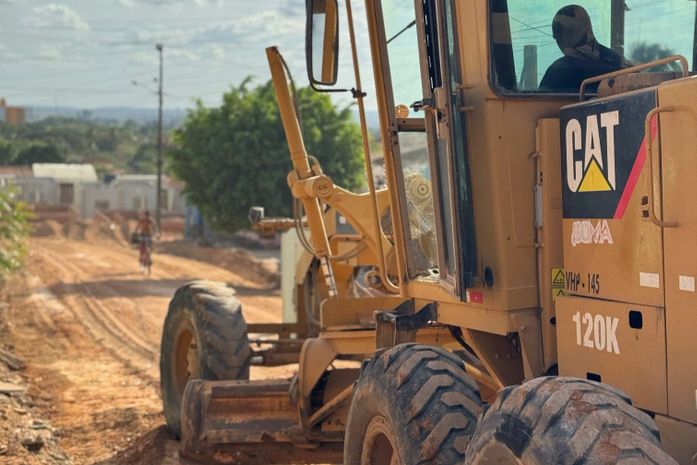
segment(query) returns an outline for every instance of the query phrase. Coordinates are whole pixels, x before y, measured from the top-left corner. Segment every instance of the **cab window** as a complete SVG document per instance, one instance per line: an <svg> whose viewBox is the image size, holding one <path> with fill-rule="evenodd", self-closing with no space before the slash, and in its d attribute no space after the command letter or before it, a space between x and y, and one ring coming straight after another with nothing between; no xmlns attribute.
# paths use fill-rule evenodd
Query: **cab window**
<svg viewBox="0 0 697 465"><path fill-rule="evenodd" d="M416 21L415 5L413 0L384 0L381 5L383 12L387 53L395 111L399 119L405 122L411 121L407 128L399 128L400 164L397 168L404 183L404 197L409 224L405 232L406 247L409 258L409 273L411 277L431 275L433 270L438 269L438 257L431 167L429 163L428 142L423 119L423 112L414 112L409 106L423 98L423 93Z"/></svg>
<svg viewBox="0 0 697 465"><path fill-rule="evenodd" d="M491 43L493 60L491 73L494 86L507 93L577 93L581 82L587 78L677 54L685 56L694 67L695 36L697 29L695 22L697 3L680 0L663 0L659 2L648 0L590 0L574 4L563 1L541 0L492 0L490 4ZM681 71L677 62L648 70L654 72Z"/></svg>

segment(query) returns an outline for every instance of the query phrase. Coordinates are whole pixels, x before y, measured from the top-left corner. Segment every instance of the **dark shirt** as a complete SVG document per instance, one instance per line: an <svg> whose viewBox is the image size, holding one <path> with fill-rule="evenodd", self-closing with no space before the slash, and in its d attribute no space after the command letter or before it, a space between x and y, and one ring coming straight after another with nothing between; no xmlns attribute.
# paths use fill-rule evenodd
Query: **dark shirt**
<svg viewBox="0 0 697 465"><path fill-rule="evenodd" d="M607 47L599 45L599 59L590 59L568 56L564 56L555 61L547 70L539 86L539 90L544 91L569 92L578 92L582 81L588 78L619 70L623 68L623 57ZM591 92L597 91L599 83L595 83L587 86L587 90Z"/></svg>

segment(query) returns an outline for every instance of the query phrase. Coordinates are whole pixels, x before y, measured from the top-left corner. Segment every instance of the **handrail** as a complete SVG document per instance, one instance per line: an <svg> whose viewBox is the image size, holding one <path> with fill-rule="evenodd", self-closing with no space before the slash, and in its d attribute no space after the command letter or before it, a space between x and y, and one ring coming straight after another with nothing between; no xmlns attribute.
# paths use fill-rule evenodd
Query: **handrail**
<svg viewBox="0 0 697 465"><path fill-rule="evenodd" d="M652 119L659 113L671 112L675 110L675 108L671 106L660 107L660 106L649 111L646 117L644 126L646 142L646 161L649 166L649 180L650 184L648 198L648 208L649 220L656 225L660 227L678 227L678 222L669 222L658 219L655 213L655 208L653 195L654 189L653 151L652 146Z"/></svg>
<svg viewBox="0 0 697 465"><path fill-rule="evenodd" d="M379 272L384 288L389 292L395 294L403 294L404 286L399 260L397 264L399 279L397 284L393 283L387 271L387 261L385 257L380 220L371 159L366 118L361 81L355 34L354 30L351 0L345 2L346 7L350 42L354 71L356 90L354 94L357 103L364 150L366 172L370 196L370 207L374 222L374 228L378 249L378 256ZM398 248L400 244L396 244Z"/></svg>
<svg viewBox="0 0 697 465"><path fill-rule="evenodd" d="M291 173L301 181L311 179L315 174L310 166L308 154L307 154L288 83L288 77L281 54L276 47L267 47L266 52L281 117L290 152L293 169ZM328 291L329 297L337 297L337 290L330 260L331 249L324 222L323 212L317 197L304 196L301 200L304 206L311 235L311 241L323 272Z"/></svg>
<svg viewBox="0 0 697 465"><path fill-rule="evenodd" d="M678 61L681 63L683 71L683 77L689 77L689 66L686 58L681 55L672 55L662 59L656 60L650 62L637 65L612 72L588 78L582 81L579 91L579 100L583 102L585 95L585 87L589 84L602 81L606 79L615 78L624 75L651 68L660 65Z"/></svg>

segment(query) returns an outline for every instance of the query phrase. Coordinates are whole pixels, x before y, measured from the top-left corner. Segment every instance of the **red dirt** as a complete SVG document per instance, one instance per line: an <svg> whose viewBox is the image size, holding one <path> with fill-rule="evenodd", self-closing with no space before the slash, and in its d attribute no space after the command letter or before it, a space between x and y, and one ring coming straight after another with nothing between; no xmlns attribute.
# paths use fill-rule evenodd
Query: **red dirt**
<svg viewBox="0 0 697 465"><path fill-rule="evenodd" d="M190 258L160 253L156 244L152 276L145 276L138 273L137 252L113 237L105 241L104 228L72 223L60 233L53 223L45 222L45 236L31 238L27 272L10 291L9 304L4 313L9 323L4 339L27 364L23 375L32 387L29 394L48 399L39 410L59 432L58 446L71 458L73 464L155 465L176 463L177 444L169 439L163 426L158 370L161 330L169 300L178 286L194 279L218 280L252 290L239 296L248 322L272 322L280 320L281 304L278 292L268 290L277 278L249 255L190 246L184 243L163 244L163 250ZM293 366L273 369L252 368L252 378L291 374ZM0 456L0 460L21 460L20 456ZM43 463L26 461L8 463Z"/></svg>

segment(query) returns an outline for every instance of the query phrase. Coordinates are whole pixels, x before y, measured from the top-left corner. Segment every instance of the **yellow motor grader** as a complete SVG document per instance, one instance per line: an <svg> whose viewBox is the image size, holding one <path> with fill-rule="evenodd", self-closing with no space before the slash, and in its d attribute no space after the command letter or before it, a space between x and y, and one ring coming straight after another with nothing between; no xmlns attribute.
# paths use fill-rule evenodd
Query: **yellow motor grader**
<svg viewBox="0 0 697 465"><path fill-rule="evenodd" d="M321 169L322 154L312 157L305 151L286 66L277 48L266 49L293 166L287 181L295 199L295 218L277 226L295 228L307 253L296 280L297 322L274 325L246 324L232 288L201 280L178 289L165 320L161 359L162 392L167 423L181 441L180 456L203 463L343 463L349 465L482 464L697 464L697 290L697 78L691 77L697 63L697 3L687 0L586 0L575 6L552 0L367 0L359 5L349 0L307 0L306 56L309 80L316 91L348 92L357 104L363 135L368 193L356 194L337 186ZM368 144L366 107L378 111L386 187L377 186ZM290 379L249 380L250 365L278 365L298 362L297 374ZM351 90L337 87L339 49L348 48L353 70Z"/></svg>

